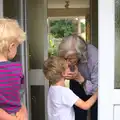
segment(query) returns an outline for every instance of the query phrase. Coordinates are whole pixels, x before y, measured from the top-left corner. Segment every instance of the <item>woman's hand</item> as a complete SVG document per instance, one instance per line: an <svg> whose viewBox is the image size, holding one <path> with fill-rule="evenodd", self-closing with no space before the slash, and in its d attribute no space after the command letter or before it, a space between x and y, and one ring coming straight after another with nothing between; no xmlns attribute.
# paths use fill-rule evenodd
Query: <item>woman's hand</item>
<svg viewBox="0 0 120 120"><path fill-rule="evenodd" d="M76 71L72 72L71 71L66 74L65 78L69 80L73 80L71 79L78 81L80 84L84 82L84 78L80 73L78 70L77 66L75 66L75 70Z"/></svg>

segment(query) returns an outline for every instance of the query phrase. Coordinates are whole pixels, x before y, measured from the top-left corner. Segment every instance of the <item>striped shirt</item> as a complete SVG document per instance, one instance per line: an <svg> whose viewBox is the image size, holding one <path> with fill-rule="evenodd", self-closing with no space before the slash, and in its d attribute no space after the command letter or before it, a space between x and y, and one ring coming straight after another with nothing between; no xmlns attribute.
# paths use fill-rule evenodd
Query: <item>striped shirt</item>
<svg viewBox="0 0 120 120"><path fill-rule="evenodd" d="M20 94L21 84L23 84L23 80L22 67L20 63L18 62L14 62L6 61L4 62L0 62L0 108L1 108L7 112L8 114L9 112L9 114L18 112L21 107L20 98Z"/></svg>

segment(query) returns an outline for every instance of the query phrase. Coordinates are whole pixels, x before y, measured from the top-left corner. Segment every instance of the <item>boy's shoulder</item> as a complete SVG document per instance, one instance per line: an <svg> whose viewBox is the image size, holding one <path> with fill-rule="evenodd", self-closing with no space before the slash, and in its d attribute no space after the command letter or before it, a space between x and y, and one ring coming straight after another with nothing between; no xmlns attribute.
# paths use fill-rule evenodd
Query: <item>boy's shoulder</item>
<svg viewBox="0 0 120 120"><path fill-rule="evenodd" d="M22 69L22 64L20 62L16 62L7 61L3 62L0 62L0 71L2 75L3 72L7 74L7 73L20 74L18 75L23 76Z"/></svg>
<svg viewBox="0 0 120 120"><path fill-rule="evenodd" d="M73 91L66 87L62 86L50 86L49 90L49 94L56 94L57 95L58 94L64 96L62 95L71 94L73 93Z"/></svg>
<svg viewBox="0 0 120 120"><path fill-rule="evenodd" d="M66 105L70 107L72 107L79 98L79 97L74 94L73 91L66 87L58 86L52 86L54 87L50 87L50 90L48 95L48 99L50 102L51 100L53 104L58 104L58 103L62 105Z"/></svg>
<svg viewBox="0 0 120 120"><path fill-rule="evenodd" d="M1 68L8 67L22 67L22 64L19 62L15 62L7 61L3 61L5 62L0 62L0 66Z"/></svg>
<svg viewBox="0 0 120 120"><path fill-rule="evenodd" d="M49 89L50 90L71 90L69 88L62 86L55 85L51 85Z"/></svg>

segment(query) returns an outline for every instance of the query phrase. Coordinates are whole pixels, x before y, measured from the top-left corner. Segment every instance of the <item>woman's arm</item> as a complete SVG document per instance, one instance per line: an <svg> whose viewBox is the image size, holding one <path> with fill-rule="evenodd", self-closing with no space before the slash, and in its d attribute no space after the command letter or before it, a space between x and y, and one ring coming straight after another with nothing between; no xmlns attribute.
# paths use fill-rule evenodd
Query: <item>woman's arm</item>
<svg viewBox="0 0 120 120"><path fill-rule="evenodd" d="M92 72L91 70L91 74L90 78L91 76L90 80L85 80L84 78L78 70L78 69L75 65L75 71L73 72L68 72L66 76L65 77L66 79L71 80L77 80L75 81L79 82L79 84L83 85L85 91L87 95L91 95L95 92L98 87L98 62L96 62L93 67Z"/></svg>
<svg viewBox="0 0 120 120"><path fill-rule="evenodd" d="M98 61L94 66L92 71L91 74L91 80L86 80L83 86L85 91L87 95L91 95L95 92L98 87Z"/></svg>

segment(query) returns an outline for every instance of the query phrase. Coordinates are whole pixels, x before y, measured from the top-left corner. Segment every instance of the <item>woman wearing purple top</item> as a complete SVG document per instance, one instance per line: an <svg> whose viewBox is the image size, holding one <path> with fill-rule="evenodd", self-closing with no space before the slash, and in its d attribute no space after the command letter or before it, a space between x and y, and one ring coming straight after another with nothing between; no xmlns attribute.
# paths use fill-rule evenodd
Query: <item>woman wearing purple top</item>
<svg viewBox="0 0 120 120"><path fill-rule="evenodd" d="M94 93L98 86L98 52L97 48L90 44L86 44L86 42L80 37L76 35L72 35L64 38L63 39L59 46L58 52L59 56L64 57L69 63L70 69L71 67L71 71L73 71L73 73L66 76L67 77L65 78L70 80L70 87L73 92L82 99L85 100L86 100ZM75 106L74 105L75 115L75 120L87 120L87 111L82 110ZM96 102L91 109L91 120L97 120L97 102ZM77 70L75 66L77 66L78 69Z"/></svg>

